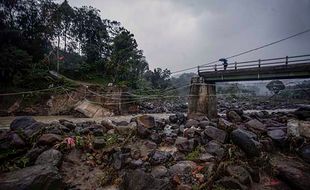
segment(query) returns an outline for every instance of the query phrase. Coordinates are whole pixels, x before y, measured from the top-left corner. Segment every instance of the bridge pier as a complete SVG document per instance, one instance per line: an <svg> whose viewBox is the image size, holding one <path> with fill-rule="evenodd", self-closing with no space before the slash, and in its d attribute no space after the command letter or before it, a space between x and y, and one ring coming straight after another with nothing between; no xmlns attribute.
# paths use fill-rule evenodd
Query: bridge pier
<svg viewBox="0 0 310 190"><path fill-rule="evenodd" d="M206 116L209 118L216 118L217 116L217 108L216 93L216 89L215 82L209 82L205 83L203 77L193 77L191 81L190 93L189 94L188 116L190 118L196 117L199 116Z"/></svg>

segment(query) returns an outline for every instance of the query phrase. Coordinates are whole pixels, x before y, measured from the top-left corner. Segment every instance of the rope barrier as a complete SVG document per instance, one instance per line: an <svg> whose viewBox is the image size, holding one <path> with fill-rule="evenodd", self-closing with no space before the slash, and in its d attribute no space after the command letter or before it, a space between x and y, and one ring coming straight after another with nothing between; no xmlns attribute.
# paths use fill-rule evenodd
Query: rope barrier
<svg viewBox="0 0 310 190"><path fill-rule="evenodd" d="M17 95L26 94L30 94L38 92L42 92L54 90L55 89L62 88L62 86L58 86L58 87L43 89L39 90L25 91L21 92L7 93L0 94L0 96L8 96Z"/></svg>

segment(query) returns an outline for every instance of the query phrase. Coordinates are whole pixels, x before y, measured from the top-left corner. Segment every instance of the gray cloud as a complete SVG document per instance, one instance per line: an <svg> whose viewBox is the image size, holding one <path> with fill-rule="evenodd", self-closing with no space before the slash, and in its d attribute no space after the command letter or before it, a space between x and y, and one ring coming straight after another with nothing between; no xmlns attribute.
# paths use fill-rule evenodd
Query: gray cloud
<svg viewBox="0 0 310 190"><path fill-rule="evenodd" d="M241 52L282 38L304 30L310 28L310 0L258 0L260 1L249 0L170 0L69 0L70 4L74 6L89 5L101 10L102 17L119 21L135 35L140 49L143 49L151 68L159 67L168 68L172 71L174 71L204 63ZM241 56L231 61L235 61L292 55L305 54L310 53L310 32L303 35L253 53Z"/></svg>

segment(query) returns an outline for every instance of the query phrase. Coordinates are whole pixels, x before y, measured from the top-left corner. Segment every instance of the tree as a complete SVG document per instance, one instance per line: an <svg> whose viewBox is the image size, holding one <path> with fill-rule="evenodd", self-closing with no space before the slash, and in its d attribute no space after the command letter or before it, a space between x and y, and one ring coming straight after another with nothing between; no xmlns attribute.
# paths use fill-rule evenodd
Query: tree
<svg viewBox="0 0 310 190"><path fill-rule="evenodd" d="M272 80L274 81L269 82L266 86L267 89L275 94L278 94L280 91L285 89L285 86L282 81L276 80Z"/></svg>
<svg viewBox="0 0 310 190"><path fill-rule="evenodd" d="M143 51L138 49L138 46L133 34L131 34L127 29L121 29L119 33L113 38L111 46L111 54L110 59L108 63L108 72L114 79L114 81L128 81L132 82L137 80L138 78L142 76L144 72L148 69L148 64L145 59L143 55Z"/></svg>
<svg viewBox="0 0 310 190"><path fill-rule="evenodd" d="M150 70L146 72L144 76L146 79L146 80L150 81L153 87L153 88L160 89L164 89L170 86L170 79L171 71L167 69L163 70L161 68L157 68L152 71Z"/></svg>

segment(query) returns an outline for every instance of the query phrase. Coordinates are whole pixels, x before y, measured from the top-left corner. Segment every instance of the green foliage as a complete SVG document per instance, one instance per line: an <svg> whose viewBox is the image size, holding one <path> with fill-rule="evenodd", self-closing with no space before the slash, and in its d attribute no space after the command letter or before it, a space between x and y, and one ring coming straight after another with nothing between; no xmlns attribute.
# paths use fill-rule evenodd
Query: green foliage
<svg viewBox="0 0 310 190"><path fill-rule="evenodd" d="M22 157L15 162L17 167L21 168L25 168L29 163L30 159L29 161L29 158L25 157Z"/></svg>
<svg viewBox="0 0 310 190"><path fill-rule="evenodd" d="M164 89L170 86L170 79L171 71L167 69L163 70L161 68L157 68L153 70L154 71L148 70L144 75L145 79L149 81L150 81L151 84L153 88L158 89Z"/></svg>
<svg viewBox="0 0 310 190"><path fill-rule="evenodd" d="M76 136L76 147L79 148L84 148L85 144L85 142L83 138L79 136Z"/></svg>
<svg viewBox="0 0 310 190"><path fill-rule="evenodd" d="M117 22L100 18L100 11L92 7L85 6L78 8L72 8L66 0L59 4L56 3L52 0L20 0L18 1L0 1L0 58L1 78L1 82L15 86L21 86L32 89L34 86L38 88L47 86L56 81L50 81L46 78L48 70L55 70L58 62L60 66L60 71L77 79L93 81L93 80L106 83L113 82L117 84L125 84L134 88L139 88L138 82L146 70L148 70L148 65L143 54L143 51L138 49L138 45L132 34ZM102 81L98 77L104 78Z"/></svg>
<svg viewBox="0 0 310 190"><path fill-rule="evenodd" d="M197 146L193 151L186 155L186 160L192 160L193 161L198 159L201 154L201 149L200 151L201 147L199 146Z"/></svg>
<svg viewBox="0 0 310 190"><path fill-rule="evenodd" d="M104 136L103 136L105 140L107 146L110 146L116 144L118 141L118 135L116 134L104 134Z"/></svg>
<svg viewBox="0 0 310 190"><path fill-rule="evenodd" d="M9 46L0 50L0 60L1 78L4 79L0 82L8 82L14 85L18 86L22 84L24 75L25 76L29 76L31 72L32 64L32 57L25 51L14 46Z"/></svg>

